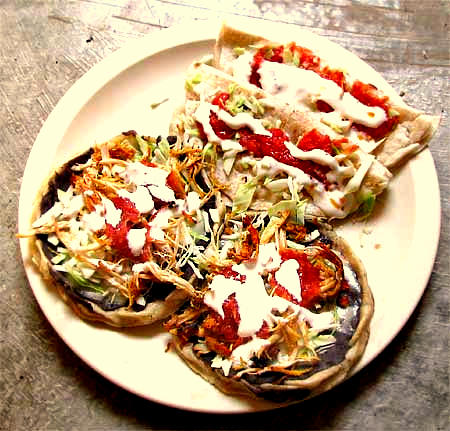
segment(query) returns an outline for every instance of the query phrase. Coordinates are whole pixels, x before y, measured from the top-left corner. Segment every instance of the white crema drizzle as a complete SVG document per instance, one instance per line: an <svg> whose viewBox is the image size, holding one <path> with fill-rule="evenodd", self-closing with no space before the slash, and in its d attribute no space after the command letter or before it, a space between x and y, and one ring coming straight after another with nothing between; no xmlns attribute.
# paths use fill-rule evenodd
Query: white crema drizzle
<svg viewBox="0 0 450 431"><path fill-rule="evenodd" d="M275 271L275 277L277 281L297 298L301 300L301 283L297 271L299 263L292 259L282 262L275 243L261 244L257 261L251 264L247 263L233 265L232 269L246 278L243 282L227 278L222 275L217 275L212 279L209 290L204 297L204 302L224 318L223 305L225 300L234 294L238 307L240 318L238 330L238 335L242 337L252 337L249 341L236 348L231 355L231 360L248 362L253 355L261 349L270 344L269 340L257 338L256 334L266 321L270 326L284 318L274 315L277 311L282 313L291 308L293 314L297 314L299 319L305 319L312 328L319 330L332 326L334 321L333 312L328 312L317 314L277 296L271 296L266 292L262 275L270 271Z"/></svg>
<svg viewBox="0 0 450 431"><path fill-rule="evenodd" d="M284 144L292 156L301 160L310 160L316 163L329 167L330 171L326 174L329 182L339 184L339 189L328 191L322 183L306 174L300 169L277 161L271 157L267 156L260 160L256 164L257 175L262 175L274 179L278 174L283 173L293 178L300 191L304 186L316 205L323 211L326 216L333 218L345 218L351 210L355 199L348 194L356 191L368 170L373 159L367 159L364 168L359 171L356 181L352 181L351 188L343 189L346 179L355 175L355 169L350 166L341 166L336 158L320 149L316 149L309 151L303 151L287 140ZM224 140L217 136L211 126L209 117L211 111L217 113L220 119L224 121L228 126L237 129L241 127L248 126L257 134L263 131L265 136L270 134L264 127L261 120L253 118L248 113L243 113L233 116L216 106L201 101L193 117L201 123L209 142L220 143L224 152L224 159L244 150L240 144L236 141L228 139Z"/></svg>
<svg viewBox="0 0 450 431"><path fill-rule="evenodd" d="M325 102L333 108L335 112L339 112L342 118L350 119L359 124L374 128L379 126L387 119L385 111L379 107L370 107L363 104L349 93L345 91L333 81L322 77L313 71L303 69L280 63L265 61L261 65L258 71L261 77L260 82L263 89L269 93L288 101L295 101L306 108L312 103L321 100Z"/></svg>

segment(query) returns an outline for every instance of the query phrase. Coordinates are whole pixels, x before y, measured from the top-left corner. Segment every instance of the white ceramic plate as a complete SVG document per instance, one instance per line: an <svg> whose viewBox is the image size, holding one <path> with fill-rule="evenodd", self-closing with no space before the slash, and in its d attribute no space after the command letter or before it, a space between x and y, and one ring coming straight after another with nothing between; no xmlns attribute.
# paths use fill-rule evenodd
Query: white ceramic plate
<svg viewBox="0 0 450 431"><path fill-rule="evenodd" d="M31 151L23 177L19 207L19 231L27 231L34 199L40 185L54 166L60 164L94 143L103 141L123 131L134 129L145 135L166 135L172 110L183 98L184 71L191 62L211 52L219 23L194 25L166 30L132 42L108 57L93 68L74 85L60 101L45 123ZM413 311L425 288L432 269L438 242L440 215L438 182L431 155L427 149L405 166L394 179L388 192L384 194L373 217L367 225L345 224L338 229L351 244L366 266L376 305L367 350L354 372L368 364L395 336ZM159 326L122 331L87 323L77 318L55 293L44 284L30 262L25 240L21 240L23 260L31 287L46 317L61 337L79 357L105 377L124 388L145 398L176 407L198 411L227 413L256 411L274 408L271 403L226 396L192 372L174 353L165 351L169 338ZM332 56L349 65L390 95L393 91L386 82L367 65L348 51L323 38L293 27L283 26L282 30L308 45L318 46L325 56ZM168 101L153 111L149 106L168 97Z"/></svg>

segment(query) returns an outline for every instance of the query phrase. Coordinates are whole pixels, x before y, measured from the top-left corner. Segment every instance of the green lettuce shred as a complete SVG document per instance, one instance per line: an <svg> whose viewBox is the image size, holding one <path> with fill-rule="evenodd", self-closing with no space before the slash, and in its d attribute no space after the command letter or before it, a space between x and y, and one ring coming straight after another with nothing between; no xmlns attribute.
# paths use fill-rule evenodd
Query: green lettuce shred
<svg viewBox="0 0 450 431"><path fill-rule="evenodd" d="M298 52L296 50L293 55L293 59L292 60L293 64L297 67L299 67L300 63L300 57Z"/></svg>
<svg viewBox="0 0 450 431"><path fill-rule="evenodd" d="M81 287L82 287L93 290L99 293L104 293L104 289L100 284L96 283L94 283L86 279L76 272L75 271L69 272L71 271L67 272L67 276L72 283Z"/></svg>
<svg viewBox="0 0 450 431"><path fill-rule="evenodd" d="M196 74L189 78L185 80L185 89L189 91L193 91L195 86L195 85L199 84L202 80L202 76L201 73L196 73Z"/></svg>
<svg viewBox="0 0 450 431"><path fill-rule="evenodd" d="M358 212L358 219L360 220L364 220L368 218L372 213L375 205L376 197L371 191L368 191L363 194L359 194L358 199L359 203L360 201L360 206Z"/></svg>
<svg viewBox="0 0 450 431"><path fill-rule="evenodd" d="M155 144L144 139L140 136L136 134L136 138L137 146L135 146L135 147L137 151L133 158L134 161L140 161L144 155L147 151L148 148L148 153L149 153L151 156L156 146Z"/></svg>
<svg viewBox="0 0 450 431"><path fill-rule="evenodd" d="M159 143L157 145L153 152L153 157L152 161L156 163L162 164L166 164L167 161L169 157L170 147L168 141L165 139L161 139Z"/></svg>
<svg viewBox="0 0 450 431"><path fill-rule="evenodd" d="M199 233L195 230L194 229L190 229L189 232L191 236L194 240L196 242L201 240L204 241L209 241L209 240L206 236Z"/></svg>
<svg viewBox="0 0 450 431"><path fill-rule="evenodd" d="M238 113L251 111L254 114L259 115L263 115L265 111L263 106L259 100L252 96L247 97L237 92L238 86L235 84L231 84L229 87L228 92L230 96L226 103L226 107L229 112L234 115L238 114Z"/></svg>
<svg viewBox="0 0 450 431"><path fill-rule="evenodd" d="M268 215L271 217L275 216L281 212L286 211L290 211L290 217L294 220L296 224L304 225L305 209L306 209L307 201L305 200L283 200L272 206L268 211Z"/></svg>
<svg viewBox="0 0 450 431"><path fill-rule="evenodd" d="M206 161L204 160L214 160L216 156L215 146L211 143L207 143L204 147L202 151L202 163Z"/></svg>
<svg viewBox="0 0 450 431"><path fill-rule="evenodd" d="M283 200L269 208L268 213L269 217L275 216L281 212L289 210L291 214L295 213L296 209L296 204L298 203L294 200Z"/></svg>
<svg viewBox="0 0 450 431"><path fill-rule="evenodd" d="M232 212L236 214L246 211L249 207L251 203L258 184L256 179L253 179L244 184L240 184L236 193L233 203Z"/></svg>
<svg viewBox="0 0 450 431"><path fill-rule="evenodd" d="M283 51L283 62L287 64L293 63L293 55L291 50L287 47L285 47Z"/></svg>
<svg viewBox="0 0 450 431"><path fill-rule="evenodd" d="M234 47L233 49L233 53L238 57L243 54L245 53L245 48L241 47Z"/></svg>
<svg viewBox="0 0 450 431"><path fill-rule="evenodd" d="M296 224L303 225L304 225L305 213L307 202L306 200L301 200L296 202L295 212Z"/></svg>

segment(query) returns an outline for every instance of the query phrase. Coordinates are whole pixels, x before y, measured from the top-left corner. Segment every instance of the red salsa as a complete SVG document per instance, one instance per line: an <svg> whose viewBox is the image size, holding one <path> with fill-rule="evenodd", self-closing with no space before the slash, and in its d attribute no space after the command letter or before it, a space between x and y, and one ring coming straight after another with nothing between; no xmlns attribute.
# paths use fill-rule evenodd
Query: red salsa
<svg viewBox="0 0 450 431"><path fill-rule="evenodd" d="M224 121L219 119L216 113L211 112L209 117L211 126L217 136L222 139L232 139L239 135L238 141L244 148L257 158L261 158L265 156L269 156L280 162L300 169L304 172L327 186L329 185L326 175L329 171L329 167L307 160L301 160L293 156L285 145L289 138L281 129L275 128L268 129L270 135L255 134L247 127L241 128L236 130L228 126ZM328 136L322 134L316 130L312 130L304 135L298 143L298 147L304 151L308 151L314 149L322 149L333 156L333 146L340 148L341 139L335 144ZM200 123L197 123L201 138L206 142L207 138ZM224 100L223 95L217 100Z"/></svg>
<svg viewBox="0 0 450 431"><path fill-rule="evenodd" d="M285 46L281 45L276 47L265 46L258 49L254 55L251 67L250 83L251 83L261 88L260 75L258 71L263 61L268 61L281 63L285 63L284 51L290 51L294 64L303 69L313 71L323 78L334 82L345 91L349 91L353 96L366 106L375 106L383 108L387 115L387 119L384 123L377 127L373 128L354 123L355 128L363 132L376 141L381 139L387 135L398 123L398 116L390 117L389 110L388 97L379 94L377 89L372 85L363 83L360 81L355 81L351 87L346 81L344 73L340 70L332 69L327 66L322 67L320 58L314 55L312 51L306 48L299 46L292 42ZM317 100L316 106L319 111L327 113L333 111L333 108L327 103L321 100Z"/></svg>
<svg viewBox="0 0 450 431"><path fill-rule="evenodd" d="M297 261L299 265L297 272L299 276L301 284L301 300L300 302L283 286L278 283L273 276L271 279L271 284L274 289L274 294L283 298L291 302L304 307L310 309L321 301L320 290L320 272L319 268L313 265L308 259L307 254L299 250L289 249L279 250L283 262L292 259Z"/></svg>
<svg viewBox="0 0 450 431"><path fill-rule="evenodd" d="M116 208L121 210L121 214L119 223L115 227L109 223L106 223L105 235L111 240L111 246L123 257L129 258L134 260L138 260L139 256L134 256L129 247L127 236L129 231L135 224L139 222L140 214L133 203L129 199L121 197L113 197L111 200Z"/></svg>
<svg viewBox="0 0 450 431"><path fill-rule="evenodd" d="M239 306L233 292L223 303L222 308L224 317L215 311L211 309L201 325L202 331L207 344L210 349L215 351L227 358L236 347L249 341L252 337L242 337L238 335L239 324L241 319L239 312ZM245 281L245 277L228 267L221 270L219 274L221 274L228 278L236 280L242 283ZM269 328L265 320L256 335L260 338L268 338L270 335Z"/></svg>

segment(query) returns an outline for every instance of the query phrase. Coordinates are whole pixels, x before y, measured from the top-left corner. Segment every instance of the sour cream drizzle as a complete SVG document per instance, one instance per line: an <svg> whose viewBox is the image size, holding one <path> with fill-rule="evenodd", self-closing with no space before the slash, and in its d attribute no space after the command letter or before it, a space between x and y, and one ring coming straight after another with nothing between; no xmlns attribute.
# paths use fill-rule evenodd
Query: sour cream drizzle
<svg viewBox="0 0 450 431"><path fill-rule="evenodd" d="M370 107L363 104L349 93L346 92L333 81L323 78L313 71L290 66L285 64L268 61L264 61L258 70L261 78L260 81L262 88L269 93L288 101L295 101L299 104L307 107L318 100L322 100L332 107L335 111L340 113L341 117L353 120L359 124L374 128L380 126L387 119L385 111L379 107Z"/></svg>
<svg viewBox="0 0 450 431"><path fill-rule="evenodd" d="M338 189L330 191L326 190L323 184L306 174L298 168L276 161L274 158L267 156L257 162L255 166L257 175L273 178L282 173L288 175L296 184L299 191L304 187L315 203L328 217L337 218L343 218L348 214L351 208L351 199Z"/></svg>
<svg viewBox="0 0 450 431"><path fill-rule="evenodd" d="M327 173L327 179L332 183L338 184L340 188L328 192L323 184L306 174L298 168L279 162L273 158L267 156L257 161L256 166L257 175L266 176L272 178L281 173L288 174L296 183L300 191L304 186L316 205L329 217L336 218L343 218L351 211L354 198L348 195L358 189L362 180L373 162L373 158L366 158L362 167L358 169L356 178L348 182L349 186L342 190L344 186L344 180L355 175L355 169L350 166L341 166L336 158L321 149L315 149L305 152L287 140L284 144L293 157L300 159L312 161L330 168L330 172ZM234 117L225 111L220 109L217 106L201 101L194 115L195 119L200 122L209 141L220 144L224 152L224 162L238 153L245 150L237 141L227 139L223 140L217 136L211 126L209 117L211 111L216 113L229 127L238 128L245 126L250 127L257 135L263 130L265 135L269 134L262 124L261 120L253 118L248 113L238 114ZM340 89L333 81L325 80L330 82ZM225 169L228 175L230 169ZM242 117L236 120L238 116ZM264 64L272 62L264 62Z"/></svg>
<svg viewBox="0 0 450 431"><path fill-rule="evenodd" d="M242 360L246 362L259 350L269 344L268 340L259 339L256 335L265 320L270 325L282 320L274 312L284 312L290 308L299 318L306 320L313 329L321 330L331 327L334 323L333 312L313 313L303 307L294 304L280 297L268 295L261 275L274 270L277 281L297 298L301 298L301 283L297 272L298 262L294 260L282 261L274 243L261 244L257 261L252 264L245 263L233 265L232 269L247 278L243 283L226 277L220 274L215 276L212 280L208 291L204 297L204 302L224 318L223 305L225 300L234 294L237 302L240 316L240 321L237 334L242 337L253 337L250 341L238 347L232 352L231 359L238 361Z"/></svg>
<svg viewBox="0 0 450 431"><path fill-rule="evenodd" d="M231 150L238 151L244 150L238 142L228 139L224 140L217 136L210 124L210 113L213 112L217 115L219 119L223 121L230 127L236 130L245 127L249 127L254 133L263 135L270 136L270 132L267 131L260 120L253 118L249 113L239 113L233 116L224 110L220 109L218 106L202 101L200 103L193 116L195 120L201 123L209 142L220 144L224 152Z"/></svg>

